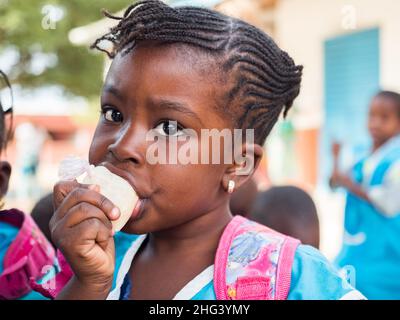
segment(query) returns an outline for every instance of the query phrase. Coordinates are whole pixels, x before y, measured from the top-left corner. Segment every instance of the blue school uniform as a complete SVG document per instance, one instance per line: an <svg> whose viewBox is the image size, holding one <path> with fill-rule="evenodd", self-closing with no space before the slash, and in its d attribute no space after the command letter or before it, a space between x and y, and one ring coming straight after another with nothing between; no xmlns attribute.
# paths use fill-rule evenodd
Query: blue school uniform
<svg viewBox="0 0 400 320"><path fill-rule="evenodd" d="M356 290L341 276L336 268L324 258L318 250L310 246L300 245L296 251L292 268L292 278L288 298L290 300L312 300L364 299L365 297L360 292ZM136 253L145 239L147 235L131 235L122 233L118 233L115 238L116 252L116 270L113 283L113 288L108 297L111 300L121 300L128 299L131 288L135 285L130 282L128 275L130 267ZM214 267L212 264L181 289L174 298L177 300L216 300L213 279Z"/></svg>
<svg viewBox="0 0 400 320"><path fill-rule="evenodd" d="M400 136L396 136L372 154L358 161L351 170L351 175L354 181L362 186L371 200L370 203L350 193L347 194L345 210L345 232L342 250L336 260L338 266L352 270L355 283L358 289L369 299L400 299L400 170Z"/></svg>

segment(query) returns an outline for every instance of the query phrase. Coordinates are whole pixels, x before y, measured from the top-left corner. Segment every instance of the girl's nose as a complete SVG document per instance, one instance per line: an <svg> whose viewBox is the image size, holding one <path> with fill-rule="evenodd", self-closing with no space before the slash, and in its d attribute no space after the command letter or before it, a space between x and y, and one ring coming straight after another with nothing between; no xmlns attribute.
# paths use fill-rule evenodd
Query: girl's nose
<svg viewBox="0 0 400 320"><path fill-rule="evenodd" d="M118 137L115 142L109 145L108 149L118 161L123 162L130 161L137 165L143 165L145 161L146 147L146 131L139 128L132 125L128 125L118 133Z"/></svg>

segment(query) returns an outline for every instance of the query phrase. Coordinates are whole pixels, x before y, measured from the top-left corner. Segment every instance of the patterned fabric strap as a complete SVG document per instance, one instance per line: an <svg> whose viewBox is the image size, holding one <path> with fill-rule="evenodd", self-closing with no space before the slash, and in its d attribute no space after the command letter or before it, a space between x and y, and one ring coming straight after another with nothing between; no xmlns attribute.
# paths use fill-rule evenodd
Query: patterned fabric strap
<svg viewBox="0 0 400 320"><path fill-rule="evenodd" d="M257 223L251 221L240 216L236 216L225 229L220 241L215 259L214 284L217 300L283 300L287 298L290 286L292 266L296 249L300 242Z"/></svg>
<svg viewBox="0 0 400 320"><path fill-rule="evenodd" d="M7 251L3 261L4 269L0 277L0 298L5 299L17 299L27 294L32 291L30 283L39 280L49 268L53 266L55 257L55 251L30 216L16 209L12 209L0 212L0 220L8 223L20 229L16 237L11 244Z"/></svg>

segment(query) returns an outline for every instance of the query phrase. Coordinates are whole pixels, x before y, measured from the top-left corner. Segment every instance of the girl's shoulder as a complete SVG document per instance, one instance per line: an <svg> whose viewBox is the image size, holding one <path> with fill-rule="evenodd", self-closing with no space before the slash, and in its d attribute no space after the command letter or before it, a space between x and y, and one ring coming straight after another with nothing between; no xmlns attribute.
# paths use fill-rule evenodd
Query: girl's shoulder
<svg viewBox="0 0 400 320"><path fill-rule="evenodd" d="M217 295L217 299L224 299L224 287L227 286L227 298L241 299L244 293L247 298L250 293L253 299L321 299L325 300L350 299L363 299L364 297L349 284L335 267L316 249L310 246L302 245L297 240L279 233L266 227L243 218L235 218L224 232L217 255L215 268L217 272L214 281ZM258 289L250 291L253 285ZM221 246L226 238L226 245ZM222 277L217 276L221 270ZM227 264L219 263L227 260ZM259 289L266 287L266 291Z"/></svg>
<svg viewBox="0 0 400 320"><path fill-rule="evenodd" d="M340 270L335 267L333 263L329 262L320 251L313 247L308 245L299 245L295 253L292 267L291 280L291 284L288 297L289 300L346 300L348 299L353 300L367 299L349 283L355 281L355 273L351 267L344 270Z"/></svg>

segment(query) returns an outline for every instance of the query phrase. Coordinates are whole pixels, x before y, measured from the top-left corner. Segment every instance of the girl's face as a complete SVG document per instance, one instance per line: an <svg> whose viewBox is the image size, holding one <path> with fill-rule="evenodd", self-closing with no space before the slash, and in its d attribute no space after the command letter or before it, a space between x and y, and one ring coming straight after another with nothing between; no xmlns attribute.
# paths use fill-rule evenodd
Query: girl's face
<svg viewBox="0 0 400 320"><path fill-rule="evenodd" d="M127 179L137 192L140 198L144 200L142 209L137 217L132 217L123 230L130 233L145 233L166 230L185 223L210 212L214 212L227 205L228 198L222 182L228 166L223 164L178 164L150 164L146 157L147 149L155 141L146 141L146 134L154 128L159 142L167 142L179 135L183 128L194 130L200 138L200 130L205 128L221 130L225 128L231 128L232 124L221 116L216 107L220 86L210 67L207 57L189 55L185 55L175 46L139 45L133 52L123 56L119 54L115 57L106 79L101 98L102 113L92 143L89 154L89 162L96 165L104 165L117 174ZM177 141L177 151L185 142ZM177 121L177 127L167 121ZM167 148L167 156L174 152Z"/></svg>
<svg viewBox="0 0 400 320"><path fill-rule="evenodd" d="M376 96L372 101L370 106L368 118L368 128L370 133L373 140L376 145L381 145L394 136L400 133L400 117L399 113L395 104L391 99L384 97L380 96Z"/></svg>

